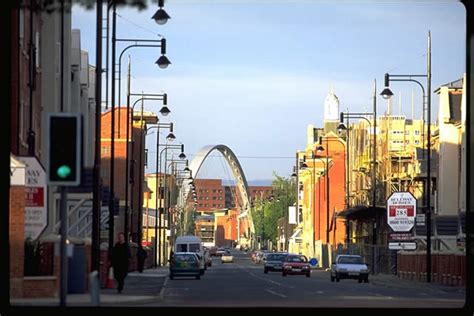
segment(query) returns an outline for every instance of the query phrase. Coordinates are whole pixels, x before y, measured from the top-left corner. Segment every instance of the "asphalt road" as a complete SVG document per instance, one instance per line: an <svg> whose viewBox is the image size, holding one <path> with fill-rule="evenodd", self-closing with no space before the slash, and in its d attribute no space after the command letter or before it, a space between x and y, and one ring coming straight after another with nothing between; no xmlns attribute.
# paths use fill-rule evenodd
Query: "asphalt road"
<svg viewBox="0 0 474 316"><path fill-rule="evenodd" d="M196 306L219 307L325 307L338 308L361 307L394 308L461 308L464 304L464 292L443 290L418 283L408 287L397 286L396 282L385 284L369 279L369 283L359 283L355 280L342 280L338 283L330 281L329 272L318 270L313 270L310 278L300 275L283 277L280 272L271 272L264 274L262 265L252 263L248 255L238 251L233 251L234 257L234 263L221 264L219 258L213 257L213 266L209 268L201 279L187 278L167 279L162 290L160 299L145 305L152 306L164 306L185 307Z"/></svg>

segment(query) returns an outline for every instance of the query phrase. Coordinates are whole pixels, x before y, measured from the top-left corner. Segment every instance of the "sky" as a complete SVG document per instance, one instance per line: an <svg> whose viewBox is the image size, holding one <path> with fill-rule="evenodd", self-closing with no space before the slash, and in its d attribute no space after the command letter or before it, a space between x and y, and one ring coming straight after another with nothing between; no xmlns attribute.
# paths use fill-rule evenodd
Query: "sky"
<svg viewBox="0 0 474 316"><path fill-rule="evenodd" d="M157 25L151 18L157 9L156 3L150 3L145 11L123 6L117 10L117 38L156 39L163 35L167 41L167 56L172 63L167 69L159 69L155 63L160 54L159 48L135 48L127 50L122 61L122 83L125 83L127 58L130 54L132 74L131 85L132 93L167 93L170 115L160 118L161 122L173 122L175 126L176 143L184 143L186 156L191 160L202 146L222 144L228 145L238 158L248 181L271 179L273 173L288 177L295 162L295 151L304 149L306 142L306 129L309 124L319 127L323 127L324 99L332 87L340 100L340 111L371 112L374 79L377 83L377 111L379 115L387 112L387 102L379 94L383 88L384 73L408 75L426 75L427 36L430 29L432 38L432 92L441 85L461 78L465 70L465 41L466 13L463 5L455 1L343 1L273 0L262 1L238 0L166 0L164 9L172 18L164 25ZM422 105L421 89L415 84L407 82L391 82L391 88L395 95L392 106L393 114L403 114L412 119L412 94L414 93L415 118L420 120ZM81 49L89 51L89 64L95 64L95 12L75 6L72 13L72 26L81 30ZM214 153L204 163L198 178L232 178L232 174L220 154ZM146 138L149 151L149 168L145 172L153 172L155 164L156 133ZM437 119L439 97L432 93L432 120ZM148 101L144 108L157 113L162 105ZM117 57L126 45L120 42L117 46ZM124 84L122 90L122 104L126 100ZM161 140L167 135L167 130L161 130ZM419 79L426 86L424 77Z"/></svg>

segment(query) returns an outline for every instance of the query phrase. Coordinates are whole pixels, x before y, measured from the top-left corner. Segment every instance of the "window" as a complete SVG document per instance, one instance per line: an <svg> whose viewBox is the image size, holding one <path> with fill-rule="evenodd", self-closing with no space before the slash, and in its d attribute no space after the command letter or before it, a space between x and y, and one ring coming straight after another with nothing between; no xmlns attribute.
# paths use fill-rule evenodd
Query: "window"
<svg viewBox="0 0 474 316"><path fill-rule="evenodd" d="M215 189L213 189L212 192L215 193L218 191Z"/></svg>
<svg viewBox="0 0 474 316"><path fill-rule="evenodd" d="M420 135L420 131L419 130L415 130L414 133L414 135Z"/></svg>
<svg viewBox="0 0 474 316"><path fill-rule="evenodd" d="M415 144L417 145L421 142L419 140L415 140Z"/></svg>
<svg viewBox="0 0 474 316"><path fill-rule="evenodd" d="M212 199L215 200L218 198L215 196L213 196Z"/></svg>

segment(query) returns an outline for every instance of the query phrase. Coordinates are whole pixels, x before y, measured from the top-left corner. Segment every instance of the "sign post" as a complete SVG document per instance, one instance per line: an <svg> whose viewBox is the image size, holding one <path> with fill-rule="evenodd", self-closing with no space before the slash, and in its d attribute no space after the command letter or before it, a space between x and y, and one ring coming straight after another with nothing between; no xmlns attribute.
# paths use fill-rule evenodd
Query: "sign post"
<svg viewBox="0 0 474 316"><path fill-rule="evenodd" d="M46 174L45 170L36 157L18 157L16 158L26 165L25 176L25 196L25 238L31 238L32 240L36 240L44 230L48 223L47 193Z"/></svg>
<svg viewBox="0 0 474 316"><path fill-rule="evenodd" d="M402 249L405 250L416 250L416 243L413 236L412 230L415 224L416 212L416 198L409 192L395 192L387 199L387 224L391 227L389 249L398 250Z"/></svg>

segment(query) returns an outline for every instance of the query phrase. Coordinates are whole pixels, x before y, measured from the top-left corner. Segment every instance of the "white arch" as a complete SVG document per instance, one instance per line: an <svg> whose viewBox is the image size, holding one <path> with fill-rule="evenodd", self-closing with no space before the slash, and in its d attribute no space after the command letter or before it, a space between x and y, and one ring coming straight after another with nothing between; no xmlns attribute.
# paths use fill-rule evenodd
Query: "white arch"
<svg viewBox="0 0 474 316"><path fill-rule="evenodd" d="M249 221L249 227L252 234L255 233L253 222L250 210L251 206L249 196L250 196L246 178L242 168L236 156L229 147L221 144L219 145L208 145L201 148L190 163L189 168L192 173L192 177L195 179L203 163L212 151L217 150L223 155L231 169L234 176L237 181L238 190L243 204L241 211L241 214L246 214ZM184 180L182 186L183 202L186 203L190 189L190 180Z"/></svg>

